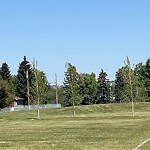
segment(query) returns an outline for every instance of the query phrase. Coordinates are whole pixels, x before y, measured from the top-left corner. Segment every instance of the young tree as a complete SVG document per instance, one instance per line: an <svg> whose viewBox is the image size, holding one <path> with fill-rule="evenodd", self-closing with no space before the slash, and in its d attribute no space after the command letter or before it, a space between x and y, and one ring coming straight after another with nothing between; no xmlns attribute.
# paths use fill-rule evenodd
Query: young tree
<svg viewBox="0 0 150 150"><path fill-rule="evenodd" d="M0 75L3 80L5 80L9 81L9 80L11 76L9 68L6 62L4 63L3 63L1 68L0 69Z"/></svg>
<svg viewBox="0 0 150 150"><path fill-rule="evenodd" d="M127 74L123 74L125 75L126 82L129 86L128 89L129 87L130 94L129 95L131 100L132 108L132 115L134 118L134 113L135 115L134 110L134 82L135 84L134 79L135 81L133 70L132 71L131 66L129 58L127 56L127 59L125 63L126 67L126 70L125 70Z"/></svg>
<svg viewBox="0 0 150 150"><path fill-rule="evenodd" d="M32 79L32 84L34 88L33 87L34 92L33 90L34 95L33 102L35 104L37 104L38 102L37 100L39 99L39 103L41 104L44 104L46 100L47 101L50 97L49 88L49 84L45 74L44 72L36 69L34 69L34 71L35 77L33 81Z"/></svg>
<svg viewBox="0 0 150 150"><path fill-rule="evenodd" d="M99 75L97 83L97 102L95 102L99 104L100 103L108 103L110 99L110 93L109 84L107 83L109 83L107 79L106 80L107 74L107 73L102 70L104 69L102 69Z"/></svg>
<svg viewBox="0 0 150 150"><path fill-rule="evenodd" d="M67 71L65 72L64 87L64 93L66 98L65 101L66 105L69 105L74 107L74 117L75 115L75 106L80 104L81 100L81 95L79 93L79 83L78 85L79 77L80 75L77 73L76 68L75 66L71 65L71 63L67 63L66 68L67 66Z"/></svg>

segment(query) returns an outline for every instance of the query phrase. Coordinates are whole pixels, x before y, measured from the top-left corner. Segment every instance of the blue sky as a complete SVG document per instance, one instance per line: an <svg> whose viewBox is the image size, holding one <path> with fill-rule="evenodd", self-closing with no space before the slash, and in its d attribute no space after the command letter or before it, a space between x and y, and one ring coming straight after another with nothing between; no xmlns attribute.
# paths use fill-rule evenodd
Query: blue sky
<svg viewBox="0 0 150 150"><path fill-rule="evenodd" d="M38 61L38 68L46 73L46 75L50 83L54 83L54 74L57 73L60 85L64 80L65 63L69 62L76 66L79 72L89 73L94 72L98 75L102 67L108 74L110 79L114 79L115 73L117 69L123 66L127 56L129 57L132 64L136 64L140 62L145 63L150 56L150 0L21 0L0 0L0 64L7 62L10 67L12 74L16 74L18 69L19 64L25 55L31 63L34 56Z"/></svg>

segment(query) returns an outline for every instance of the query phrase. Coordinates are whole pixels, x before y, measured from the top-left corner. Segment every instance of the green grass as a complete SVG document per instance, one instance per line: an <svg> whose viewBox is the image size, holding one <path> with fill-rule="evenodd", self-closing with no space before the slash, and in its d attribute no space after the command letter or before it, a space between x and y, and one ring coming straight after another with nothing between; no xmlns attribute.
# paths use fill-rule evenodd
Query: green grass
<svg viewBox="0 0 150 150"><path fill-rule="evenodd" d="M36 111L25 111L6 113L0 113L0 149L3 150L131 150L150 137L150 103L140 103L135 105L135 116L136 117L132 118L131 108L130 104L110 104L104 105L82 106L76 107L76 117L73 117L73 107L66 108L56 109L40 110L40 120L37 120L37 116ZM150 150L150 141L140 148L140 150Z"/></svg>

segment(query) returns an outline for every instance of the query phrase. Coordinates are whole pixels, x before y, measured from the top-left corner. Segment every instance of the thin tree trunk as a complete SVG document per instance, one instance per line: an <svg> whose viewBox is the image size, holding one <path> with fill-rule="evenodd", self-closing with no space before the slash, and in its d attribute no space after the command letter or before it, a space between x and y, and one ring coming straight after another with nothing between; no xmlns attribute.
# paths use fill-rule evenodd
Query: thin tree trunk
<svg viewBox="0 0 150 150"><path fill-rule="evenodd" d="M135 115L134 110L134 104L133 93L133 89L131 75L131 69L129 65L129 76L130 88L130 92L132 104L132 117L136 116Z"/></svg>
<svg viewBox="0 0 150 150"><path fill-rule="evenodd" d="M76 116L75 105L74 99L73 101L73 107L74 113L73 111L74 118Z"/></svg>

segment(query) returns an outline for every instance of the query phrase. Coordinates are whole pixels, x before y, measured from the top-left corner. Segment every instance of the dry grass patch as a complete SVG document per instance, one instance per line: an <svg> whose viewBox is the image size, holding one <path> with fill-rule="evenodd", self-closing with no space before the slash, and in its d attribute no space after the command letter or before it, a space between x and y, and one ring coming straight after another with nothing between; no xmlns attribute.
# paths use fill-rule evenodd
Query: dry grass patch
<svg viewBox="0 0 150 150"><path fill-rule="evenodd" d="M149 138L150 134L150 115L149 111L150 105L149 103L145 104L142 103L140 108L138 103L138 109L137 109L135 118L131 118L131 113L128 105L124 104L115 104L105 105L87 106L77 107L77 116L75 117L72 116L73 112L72 108L53 109L45 110L41 110L41 119L39 120L36 119L36 111L25 111L9 113L0 113L0 134L1 132L0 141L0 149L5 150L45 150L100 150L131 150L139 144L145 139ZM141 149L143 150L149 148L149 143L146 143ZM145 107L145 111L141 109Z"/></svg>

